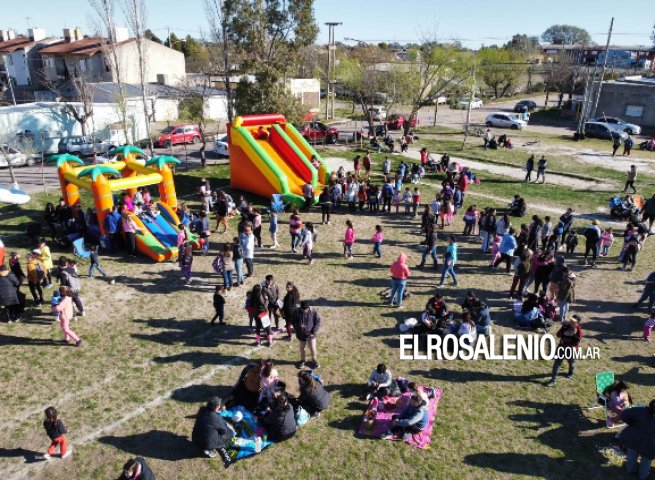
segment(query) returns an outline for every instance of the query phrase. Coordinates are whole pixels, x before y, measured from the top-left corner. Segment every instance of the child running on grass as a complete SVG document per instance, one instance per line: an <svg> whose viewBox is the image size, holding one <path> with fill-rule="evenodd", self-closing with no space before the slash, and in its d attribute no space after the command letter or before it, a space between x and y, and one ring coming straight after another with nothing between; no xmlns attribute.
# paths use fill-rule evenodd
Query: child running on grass
<svg viewBox="0 0 655 480"><path fill-rule="evenodd" d="M62 286L59 290L61 300L57 301L54 294L51 303L51 311L57 314L64 336L63 343L68 344L70 339L75 340L75 346L79 347L83 341L70 329L69 325L70 321L73 316L73 302L71 296L72 294L70 288L66 286Z"/></svg>
<svg viewBox="0 0 655 480"><path fill-rule="evenodd" d="M210 324L214 325L217 318L219 321L219 325L224 325L224 309L226 301L224 296L225 294L225 288L218 285L215 290L213 297L213 302L214 308L216 313L210 322Z"/></svg>
<svg viewBox="0 0 655 480"><path fill-rule="evenodd" d="M96 268L104 277L109 277L99 264L99 260L98 247L94 245L90 247L90 265L88 273L89 278L93 278L93 273ZM115 283L114 278L110 282L111 284Z"/></svg>
<svg viewBox="0 0 655 480"><path fill-rule="evenodd" d="M356 238L355 231L353 227L353 224L351 220L346 220L346 229L343 242L344 248L344 255L346 259L353 259L352 248Z"/></svg>
<svg viewBox="0 0 655 480"><path fill-rule="evenodd" d="M381 225L375 225L375 233L372 239L373 245L373 250L372 254L377 256L377 258L381 258L381 245L384 238L383 230Z"/></svg>
<svg viewBox="0 0 655 480"><path fill-rule="evenodd" d="M51 443L47 451L42 457L46 460L50 460L59 446L61 457L63 459L71 455L73 449L68 447L66 436L67 430L62 420L58 418L58 413L55 407L52 406L45 409L45 420L43 421L43 425L46 432L51 441Z"/></svg>
<svg viewBox="0 0 655 480"><path fill-rule="evenodd" d="M191 283L191 279L193 259L193 249L192 245L186 242L180 247L180 254L179 263L183 277L185 285L189 285Z"/></svg>

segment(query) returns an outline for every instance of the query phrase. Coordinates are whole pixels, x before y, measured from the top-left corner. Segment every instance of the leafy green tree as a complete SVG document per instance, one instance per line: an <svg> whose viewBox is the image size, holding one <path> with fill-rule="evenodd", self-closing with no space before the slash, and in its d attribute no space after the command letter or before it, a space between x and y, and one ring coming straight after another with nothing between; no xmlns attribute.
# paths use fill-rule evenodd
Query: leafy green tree
<svg viewBox="0 0 655 480"><path fill-rule="evenodd" d="M515 34L510 41L505 44L503 48L512 50L516 50L521 51L527 53L533 53L539 50L540 45L539 42L539 38L536 36L529 36L525 34Z"/></svg>
<svg viewBox="0 0 655 480"><path fill-rule="evenodd" d="M588 31L582 28L570 25L553 25L546 30L541 36L544 41L555 44L576 45L592 45L594 44Z"/></svg>
<svg viewBox="0 0 655 480"><path fill-rule="evenodd" d="M300 100L291 95L283 81L284 77L297 70L303 49L310 47L316 39L318 28L314 17L313 0L297 0L293 1L277 0L224 0L222 10L223 18L229 41L240 61L241 70L256 77L255 83L243 79L237 87L235 106L238 114L280 112L297 119L301 114Z"/></svg>
<svg viewBox="0 0 655 480"><path fill-rule="evenodd" d="M527 59L524 53L514 50L494 48L484 48L478 51L477 56L479 63L479 76L484 82L488 86L493 89L495 97L501 97L512 93L518 85L521 78L527 70Z"/></svg>
<svg viewBox="0 0 655 480"><path fill-rule="evenodd" d="M164 43L165 46L184 53L184 41L178 38L174 33L170 33L169 39L167 39Z"/></svg>

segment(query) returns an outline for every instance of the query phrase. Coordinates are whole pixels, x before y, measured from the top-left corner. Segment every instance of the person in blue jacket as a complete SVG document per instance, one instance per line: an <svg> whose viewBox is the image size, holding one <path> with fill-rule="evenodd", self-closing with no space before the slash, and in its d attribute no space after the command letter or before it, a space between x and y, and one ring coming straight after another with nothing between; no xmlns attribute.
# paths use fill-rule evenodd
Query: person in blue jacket
<svg viewBox="0 0 655 480"><path fill-rule="evenodd" d="M441 279L439 286L443 285L446 278L449 274L452 278L455 286L458 286L458 281L457 276L454 269L457 261L457 244L453 235L448 236L448 245L446 251L444 255L444 264Z"/></svg>
<svg viewBox="0 0 655 480"><path fill-rule="evenodd" d="M382 436L383 439L389 439L401 436L403 440L407 440L414 434L423 431L428 425L428 411L426 403L416 394L411 396L408 404L399 415L392 416L392 430L385 432Z"/></svg>
<svg viewBox="0 0 655 480"><path fill-rule="evenodd" d="M500 244L499 249L500 257L496 261L493 266L495 269L501 262L505 261L506 265L506 272L509 273L512 262L512 257L514 256L514 252L517 247L517 241L514 235L516 231L511 227L508 232L504 234Z"/></svg>

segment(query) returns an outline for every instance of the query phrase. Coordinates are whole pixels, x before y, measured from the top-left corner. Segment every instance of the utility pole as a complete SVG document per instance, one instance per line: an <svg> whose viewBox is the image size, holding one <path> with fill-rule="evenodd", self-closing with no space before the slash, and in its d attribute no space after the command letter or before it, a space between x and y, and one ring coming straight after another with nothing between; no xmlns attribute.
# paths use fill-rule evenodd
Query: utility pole
<svg viewBox="0 0 655 480"><path fill-rule="evenodd" d="M172 48L171 41L170 31L170 27L168 26L165 28L167 29L168 47L171 48Z"/></svg>
<svg viewBox="0 0 655 480"><path fill-rule="evenodd" d="M609 54L609 48L612 34L614 18L612 16L611 20L606 43L605 54L602 68L601 70L600 81L596 90L595 95L592 112L592 115L595 115L599 100L602 87L602 84L607 65L607 62Z"/></svg>
<svg viewBox="0 0 655 480"><path fill-rule="evenodd" d="M475 78L476 73L475 70L475 63L474 63L471 70L471 80L469 100L465 128L464 137L462 145L460 150L463 150L468 138L470 122L472 103L474 98Z"/></svg>
<svg viewBox="0 0 655 480"><path fill-rule="evenodd" d="M223 57L226 95L227 103L227 110L228 120L231 124L233 118L232 97L229 70L228 47L229 47L228 43L227 22L223 10L223 4L222 0L220 5L221 11L221 24L223 47Z"/></svg>
<svg viewBox="0 0 655 480"><path fill-rule="evenodd" d="M340 22L328 22L324 23L329 27L328 54L328 62L326 76L327 81L326 84L326 100L325 115L326 119L330 118L330 111L329 107L331 91L332 91L332 118L334 118L334 109L335 99L333 89L334 91L334 84L333 73L336 48L335 44L334 27L343 24Z"/></svg>

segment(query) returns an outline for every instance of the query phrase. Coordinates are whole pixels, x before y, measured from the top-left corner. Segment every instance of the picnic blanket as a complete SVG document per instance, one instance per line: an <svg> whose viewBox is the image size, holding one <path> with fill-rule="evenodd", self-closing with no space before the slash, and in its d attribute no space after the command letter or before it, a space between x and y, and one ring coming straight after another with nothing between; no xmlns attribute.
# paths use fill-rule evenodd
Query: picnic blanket
<svg viewBox="0 0 655 480"><path fill-rule="evenodd" d="M257 454L255 450L255 440L258 436L262 438L261 450L263 450L274 443L265 437L266 432L263 426L252 412L243 406L238 405L230 409L222 410L219 414L227 420L230 425L234 428L236 435L231 439L226 448L229 457L231 462ZM238 410L244 417L239 423L232 420L234 415Z"/></svg>
<svg viewBox="0 0 655 480"><path fill-rule="evenodd" d="M372 429L369 429L364 418L358 432L359 435L368 436L378 438L385 432L391 429L392 425L392 415L399 414L408 403L412 392L406 392L399 397L389 398L387 403L380 402L377 413L375 417L375 423ZM428 425L424 430L417 434L413 434L406 442L410 445L420 449L429 449L434 424L437 411L437 406L444 389L438 388L434 388L434 398L429 398L428 410L429 414ZM424 390L427 387L418 387Z"/></svg>

